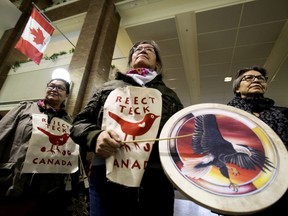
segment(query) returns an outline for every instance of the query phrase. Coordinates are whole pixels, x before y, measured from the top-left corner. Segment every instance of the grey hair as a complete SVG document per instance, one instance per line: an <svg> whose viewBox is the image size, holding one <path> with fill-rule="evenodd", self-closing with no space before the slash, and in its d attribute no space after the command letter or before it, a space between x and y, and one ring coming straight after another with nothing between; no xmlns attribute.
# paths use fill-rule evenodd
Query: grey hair
<svg viewBox="0 0 288 216"><path fill-rule="evenodd" d="M158 45L155 41L151 40L152 41L147 40L143 40L135 43L132 47L129 52L128 63L128 68L130 68L130 64L132 60L132 55L134 54L135 48L139 46L141 44L149 44L153 46L155 51L156 58L156 62L157 64L154 70L159 74L161 74L162 73L163 65L160 53L160 49Z"/></svg>
<svg viewBox="0 0 288 216"><path fill-rule="evenodd" d="M239 89L241 81L243 77L243 74L247 72L248 71L252 70L260 72L264 77L267 77L267 70L264 68L256 65L254 66L242 68L239 70L238 71L235 75L235 76L232 87L234 94L235 95L239 95L239 93L235 92Z"/></svg>

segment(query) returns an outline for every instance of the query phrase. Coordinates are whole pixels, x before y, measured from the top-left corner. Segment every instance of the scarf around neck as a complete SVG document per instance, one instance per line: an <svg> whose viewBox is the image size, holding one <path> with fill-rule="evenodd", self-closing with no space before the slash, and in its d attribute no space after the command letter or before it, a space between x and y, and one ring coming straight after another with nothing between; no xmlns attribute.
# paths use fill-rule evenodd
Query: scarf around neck
<svg viewBox="0 0 288 216"><path fill-rule="evenodd" d="M44 99L40 99L37 103L38 106L41 112L47 114L48 118L48 123L50 123L53 117L57 117L61 118L66 115L67 115L66 111L64 109L64 104L61 105L61 109L59 110L55 110L51 108L47 108L47 101Z"/></svg>
<svg viewBox="0 0 288 216"><path fill-rule="evenodd" d="M253 98L242 98L239 96L237 96L233 98L228 104L241 109L247 111L251 113L255 112L259 113L266 110L270 109L274 105L274 101L272 99L263 97Z"/></svg>
<svg viewBox="0 0 288 216"><path fill-rule="evenodd" d="M147 68L134 68L128 71L127 71L126 75L130 77L141 86L146 86L144 85L154 79L157 75L157 72Z"/></svg>
<svg viewBox="0 0 288 216"><path fill-rule="evenodd" d="M288 148L288 128L287 130L288 121L287 117L276 107L274 105L274 100L267 98L262 97L256 98L241 98L240 96L236 96L229 102L226 104L240 109L241 109L250 113L256 112L260 114L259 119L260 119L273 129L276 133L281 139L286 146L287 150Z"/></svg>

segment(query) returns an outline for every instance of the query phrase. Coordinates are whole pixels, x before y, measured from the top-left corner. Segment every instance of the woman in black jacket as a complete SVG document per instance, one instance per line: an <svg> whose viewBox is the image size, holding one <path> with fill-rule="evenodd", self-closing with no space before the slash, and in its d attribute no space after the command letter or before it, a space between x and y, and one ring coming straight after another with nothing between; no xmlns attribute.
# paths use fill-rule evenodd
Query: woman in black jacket
<svg viewBox="0 0 288 216"><path fill-rule="evenodd" d="M264 122L273 129L280 138L287 148L288 144L288 120L286 115L285 117L285 108L276 107L273 100L269 98L264 97L267 87L267 73L266 69L258 66L254 66L245 68L239 70L236 75L233 84L233 90L235 97L227 104L239 108L252 114L256 116ZM252 214L255 216L266 216L275 215L276 209L282 209L286 208L288 201L288 196L287 191L276 203L269 207L263 210L258 213Z"/></svg>
<svg viewBox="0 0 288 216"><path fill-rule="evenodd" d="M264 68L257 66L252 67L244 68L238 71L238 72L233 83L233 90L235 97L227 104L246 111L256 116L272 128L281 139L287 149L288 141L288 120L284 113L286 109L277 107L273 104L275 103L272 99L264 97L264 95L267 89L267 72Z"/></svg>
<svg viewBox="0 0 288 216"><path fill-rule="evenodd" d="M103 87L96 92L86 107L78 114L74 120L70 135L73 140L89 151L94 153L90 177L90 215L159 215L172 216L174 211L174 189L164 172L160 163L157 138L160 134L162 128L168 119L183 107L176 93L165 85L162 79L162 63L158 46L154 41L140 41L133 45L129 53L128 65L129 69L125 74L118 73L115 80L105 83ZM146 141L140 140L144 138L148 139Z"/></svg>

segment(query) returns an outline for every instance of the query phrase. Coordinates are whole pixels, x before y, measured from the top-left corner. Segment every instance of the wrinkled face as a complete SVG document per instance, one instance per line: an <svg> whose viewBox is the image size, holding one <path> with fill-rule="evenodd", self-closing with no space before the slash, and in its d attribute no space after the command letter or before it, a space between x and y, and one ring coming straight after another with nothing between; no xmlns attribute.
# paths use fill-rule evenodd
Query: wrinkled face
<svg viewBox="0 0 288 216"><path fill-rule="evenodd" d="M65 84L63 81L59 80L53 80L47 85L46 90L46 95L45 99L49 102L48 103L50 102L54 104L57 104L57 106L60 106L66 99L68 95L67 96Z"/></svg>
<svg viewBox="0 0 288 216"><path fill-rule="evenodd" d="M236 92L241 94L241 97L244 98L250 96L248 97L259 95L264 95L265 92L267 88L267 80L260 72L253 70L252 70L245 72L242 76L242 81L241 79L240 85L237 91Z"/></svg>
<svg viewBox="0 0 288 216"><path fill-rule="evenodd" d="M143 67L148 68L155 70L156 66L156 56L154 48L151 44L140 44L134 49L134 53L132 55L132 59L130 65L131 68L139 68Z"/></svg>

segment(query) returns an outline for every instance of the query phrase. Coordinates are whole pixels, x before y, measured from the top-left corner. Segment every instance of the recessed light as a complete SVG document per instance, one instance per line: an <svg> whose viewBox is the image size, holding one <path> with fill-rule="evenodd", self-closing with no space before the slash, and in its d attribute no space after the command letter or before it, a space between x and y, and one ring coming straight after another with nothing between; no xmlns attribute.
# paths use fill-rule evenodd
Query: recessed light
<svg viewBox="0 0 288 216"><path fill-rule="evenodd" d="M231 82L232 78L233 77L225 77L224 80L224 82Z"/></svg>

